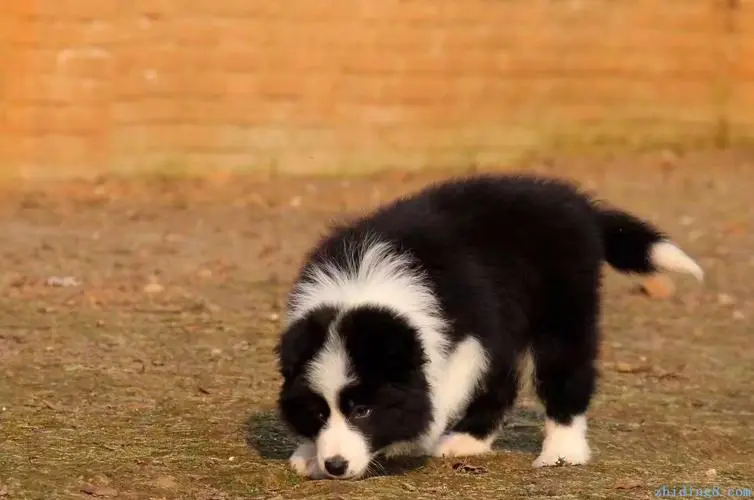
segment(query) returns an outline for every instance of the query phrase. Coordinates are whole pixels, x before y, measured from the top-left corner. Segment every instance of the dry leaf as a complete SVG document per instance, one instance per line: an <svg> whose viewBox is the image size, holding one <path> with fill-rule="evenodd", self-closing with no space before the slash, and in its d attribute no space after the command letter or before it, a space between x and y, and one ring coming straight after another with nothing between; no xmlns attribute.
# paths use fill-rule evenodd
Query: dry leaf
<svg viewBox="0 0 754 500"><path fill-rule="evenodd" d="M102 487L90 485L86 485L80 490L85 494L96 497L105 497L103 498L111 497L115 497L118 495L118 491L110 487Z"/></svg>
<svg viewBox="0 0 754 500"><path fill-rule="evenodd" d="M641 285L641 291L650 298L657 299L667 299L673 296L675 292L675 287L673 282L669 277L662 275L657 275L648 278L643 281Z"/></svg>
<svg viewBox="0 0 754 500"><path fill-rule="evenodd" d="M43 400L43 405L47 408L56 411L61 411L61 409L56 405L49 401L45 400Z"/></svg>
<svg viewBox="0 0 754 500"><path fill-rule="evenodd" d="M417 489L417 487L405 481L401 483L404 488L405 489L409 491L416 491Z"/></svg>
<svg viewBox="0 0 754 500"><path fill-rule="evenodd" d="M622 490L629 490L641 487L642 483L640 481L633 479L622 479L615 483L615 489Z"/></svg>
<svg viewBox="0 0 754 500"><path fill-rule="evenodd" d="M725 226L725 231L730 235L736 236L740 236L748 234L749 230L748 225L746 220L737 220L728 222Z"/></svg>
<svg viewBox="0 0 754 500"><path fill-rule="evenodd" d="M487 473L488 469L484 467L480 466L476 466L466 463L462 462L458 462L452 465L453 470L457 472L478 475Z"/></svg>

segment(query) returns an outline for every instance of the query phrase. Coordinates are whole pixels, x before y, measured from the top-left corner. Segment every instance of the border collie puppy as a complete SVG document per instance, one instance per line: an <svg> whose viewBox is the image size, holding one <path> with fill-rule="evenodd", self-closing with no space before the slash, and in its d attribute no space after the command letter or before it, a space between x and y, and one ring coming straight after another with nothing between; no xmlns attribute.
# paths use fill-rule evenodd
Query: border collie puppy
<svg viewBox="0 0 754 500"><path fill-rule="evenodd" d="M702 280L703 270L659 230L629 214L593 201L564 181L523 176L488 176L448 181L399 200L363 218L336 228L311 251L289 297L287 323L278 347L280 369L283 379L278 405L282 418L302 440L289 462L298 473L313 478L359 478L369 471L370 462L379 454L419 453L435 456L463 456L490 452L506 410L515 402L525 358L533 362L532 384L547 413L541 452L532 465L585 464L590 458L585 415L595 388L601 267L604 260L619 271L645 274L665 270L689 273Z"/></svg>

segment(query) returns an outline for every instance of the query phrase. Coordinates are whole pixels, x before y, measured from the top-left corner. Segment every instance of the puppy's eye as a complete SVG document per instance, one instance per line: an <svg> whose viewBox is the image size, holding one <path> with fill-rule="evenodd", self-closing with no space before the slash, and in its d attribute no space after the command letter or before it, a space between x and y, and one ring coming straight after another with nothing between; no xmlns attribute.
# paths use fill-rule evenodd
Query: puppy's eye
<svg viewBox="0 0 754 500"><path fill-rule="evenodd" d="M327 416L326 412L322 411L317 411L315 414L317 419L322 423L326 422L327 418Z"/></svg>
<svg viewBox="0 0 754 500"><path fill-rule="evenodd" d="M372 409L364 405L356 405L352 407L350 414L351 418L356 419L363 419L368 417L371 415Z"/></svg>

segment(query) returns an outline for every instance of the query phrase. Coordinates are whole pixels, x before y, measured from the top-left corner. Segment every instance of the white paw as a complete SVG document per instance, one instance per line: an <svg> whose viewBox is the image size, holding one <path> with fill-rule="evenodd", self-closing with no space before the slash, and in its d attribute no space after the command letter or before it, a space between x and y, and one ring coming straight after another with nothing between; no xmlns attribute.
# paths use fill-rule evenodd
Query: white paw
<svg viewBox="0 0 754 500"><path fill-rule="evenodd" d="M441 437L432 454L436 457L451 456L467 456L484 454L491 451L491 440L481 440L465 433L451 433Z"/></svg>
<svg viewBox="0 0 754 500"><path fill-rule="evenodd" d="M316 452L316 446L310 442L305 442L300 445L289 458L289 462L292 468L297 474L313 479L320 479L326 476L320 469L317 461Z"/></svg>
<svg viewBox="0 0 754 500"><path fill-rule="evenodd" d="M577 416L569 426L562 425L548 419L545 424L545 437L540 455L532 464L536 468L540 467L562 465L580 465L585 464L589 461L591 453L586 437L586 420L584 416Z"/></svg>

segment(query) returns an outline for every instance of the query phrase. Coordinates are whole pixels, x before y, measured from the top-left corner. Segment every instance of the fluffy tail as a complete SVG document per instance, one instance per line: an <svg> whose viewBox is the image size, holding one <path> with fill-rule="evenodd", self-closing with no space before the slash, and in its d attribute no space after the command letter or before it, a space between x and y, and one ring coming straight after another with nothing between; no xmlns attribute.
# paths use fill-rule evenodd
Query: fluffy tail
<svg viewBox="0 0 754 500"><path fill-rule="evenodd" d="M620 210L602 207L595 207L598 220L602 232L605 251L605 257L608 263L618 271L630 273L648 274L664 270L691 274L699 280L703 281L704 273L701 267L690 257L677 246L670 241L663 233L649 223Z"/></svg>

